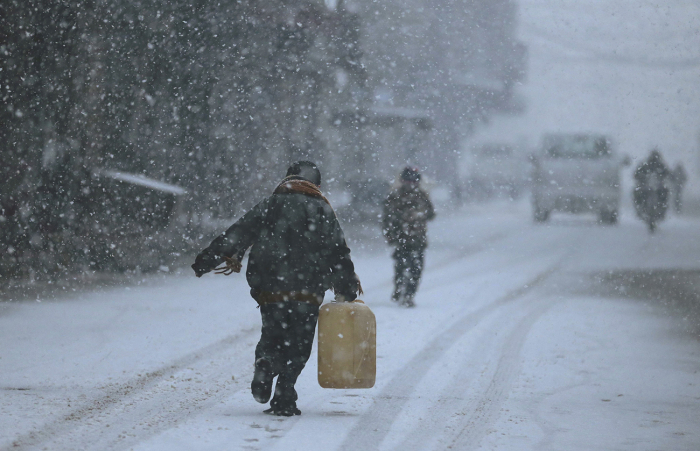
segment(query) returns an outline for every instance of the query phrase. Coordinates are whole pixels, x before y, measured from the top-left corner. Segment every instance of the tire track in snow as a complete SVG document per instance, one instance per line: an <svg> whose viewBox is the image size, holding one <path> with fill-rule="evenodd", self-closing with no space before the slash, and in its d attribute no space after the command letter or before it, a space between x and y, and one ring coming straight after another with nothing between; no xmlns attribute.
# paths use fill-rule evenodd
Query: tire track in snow
<svg viewBox="0 0 700 451"><path fill-rule="evenodd" d="M439 335L426 346L405 366L397 374L377 397L373 405L348 434L340 449L349 451L357 449L368 450L378 449L381 444L388 434L392 425L409 399L407 394L411 393L419 382L457 339L475 327L480 321L500 307L513 301L523 296L545 280L555 271L559 264L558 263L538 274L526 284L510 292L493 302L455 321L451 327Z"/></svg>
<svg viewBox="0 0 700 451"><path fill-rule="evenodd" d="M452 351L453 357L461 361L457 369L453 369L455 375L448 380L443 381L445 386L438 395L434 395L434 400L429 407L420 413L421 421L411 423L412 429L401 441L398 446L392 446L394 450L455 449L467 449L463 443L456 447L454 443L467 427L478 428L488 431L488 425L493 423L493 415L500 412L499 408L507 397L507 392L519 374L520 366L517 360L525 336L536 319L540 317L549 306L549 301L544 309L540 307L543 302L534 297L531 293L519 298L516 305L511 304L508 309L502 309L496 314L485 320L485 324L480 324L482 332L477 334L469 343L467 352L460 354ZM472 435L483 436L470 429ZM531 322L524 332L524 323ZM494 362L494 356L499 358Z"/></svg>
<svg viewBox="0 0 700 451"><path fill-rule="evenodd" d="M231 375L238 369L237 379L241 379L241 366L217 368L194 368L202 365L204 361L214 359L223 360L229 357L241 355L248 350L247 341L259 330L255 327L233 334L178 359L158 369L126 382L105 386L101 395L83 402L76 408L37 429L18 436L3 450L48 449L74 449L83 447L89 444L91 449L105 449L124 448L139 442L185 419L208 402L213 402L217 392L228 390L237 391L247 387L231 380ZM177 374L189 371L193 377L176 379ZM205 383L195 380L199 376Z"/></svg>
<svg viewBox="0 0 700 451"><path fill-rule="evenodd" d="M488 249L487 244L493 244L503 240L509 235L504 232L497 232L488 237L484 240L482 245L476 245L469 247L458 248L453 254L449 256L436 261L425 268L425 271L432 271L447 267L458 261L462 260L466 257L478 254ZM370 292L386 286L393 286L394 280L390 278L368 287L365 291Z"/></svg>
<svg viewBox="0 0 700 451"><path fill-rule="evenodd" d="M509 309L502 321L497 321L499 334L510 331L506 339L495 345L486 342L481 349L491 348L491 354L484 350L476 358L484 357L482 362L489 369L476 376L491 377L491 381L481 382L478 387L484 392L475 399L456 398L453 390L448 389L437 398L434 406L437 412L429 421L424 421L394 449L471 449L472 443L478 445L493 423L497 420L501 405L507 398L509 390L519 374L520 364L517 358L521 351L527 335L535 323L554 303L551 298L544 301L532 297L533 288L541 288L544 282L549 282L553 273L560 273L564 263L574 257L577 247L569 247L560 257L557 262L520 288L504 296L494 303L481 308L487 312L480 316L479 321L472 321L473 325L470 329L503 304L517 301L525 307L520 310ZM450 387L474 387L474 372L462 372L450 383ZM495 366L487 362L492 355L500 356ZM589 238L584 235L574 242L580 244ZM387 434L370 449L377 449ZM514 312L523 318L517 320L512 318ZM467 425L477 425L466 432L465 421ZM475 362L470 360L466 367L473 368ZM388 429L397 418L390 418ZM465 334L467 330L455 337L455 341ZM431 447L431 443L422 444L433 438ZM409 400L407 396L403 404ZM456 437L453 431L458 431Z"/></svg>
<svg viewBox="0 0 700 451"><path fill-rule="evenodd" d="M468 450L477 448L483 438L498 418L501 406L508 397L509 391L519 374L521 366L519 357L528 334L536 322L553 304L552 298L534 301L525 317L519 321L506 340L504 345L494 374L486 390L477 402L473 403L463 410L468 410L472 412L463 424L459 433L446 448L460 450Z"/></svg>

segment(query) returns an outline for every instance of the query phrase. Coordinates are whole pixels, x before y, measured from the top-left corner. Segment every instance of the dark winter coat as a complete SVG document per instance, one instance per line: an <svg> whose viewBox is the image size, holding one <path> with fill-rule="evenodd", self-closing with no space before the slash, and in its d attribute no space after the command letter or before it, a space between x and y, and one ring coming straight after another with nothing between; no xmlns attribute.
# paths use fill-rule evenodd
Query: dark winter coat
<svg viewBox="0 0 700 451"><path fill-rule="evenodd" d="M417 184L403 183L399 188L391 192L384 204L382 223L384 236L391 245L414 248L425 248L427 244L427 221L432 220L435 216L434 208L426 192L421 189Z"/></svg>
<svg viewBox="0 0 700 451"><path fill-rule="evenodd" d="M224 257L232 257L239 260L249 247L250 251L246 277L253 292L305 292L322 296L326 290L332 289L350 301L355 299L359 284L345 239L339 223L333 210L317 189L290 189L290 184L282 184L272 195L258 204L215 240L197 256L193 268L198 275L208 272L224 261ZM304 183L315 188L309 181Z"/></svg>

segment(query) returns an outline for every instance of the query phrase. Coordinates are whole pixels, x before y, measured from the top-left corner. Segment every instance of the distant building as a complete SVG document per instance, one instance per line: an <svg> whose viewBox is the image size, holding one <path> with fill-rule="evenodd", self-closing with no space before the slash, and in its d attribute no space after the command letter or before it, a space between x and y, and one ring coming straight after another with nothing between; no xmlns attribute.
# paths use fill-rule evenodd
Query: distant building
<svg viewBox="0 0 700 451"><path fill-rule="evenodd" d="M349 151L352 167L360 169L368 177L393 177L397 167L407 162L418 165L447 184L458 183L455 163L459 142L494 113L521 113L524 105L516 96L515 84L524 79L527 54L526 47L515 38L516 16L516 2L509 0L467 3L457 0L436 3L425 0L389 0L380 4L366 0L348 0L342 4L360 18L360 40L362 76L348 77L342 90L360 92L360 102L341 104L333 117L334 125L343 129L337 145Z"/></svg>

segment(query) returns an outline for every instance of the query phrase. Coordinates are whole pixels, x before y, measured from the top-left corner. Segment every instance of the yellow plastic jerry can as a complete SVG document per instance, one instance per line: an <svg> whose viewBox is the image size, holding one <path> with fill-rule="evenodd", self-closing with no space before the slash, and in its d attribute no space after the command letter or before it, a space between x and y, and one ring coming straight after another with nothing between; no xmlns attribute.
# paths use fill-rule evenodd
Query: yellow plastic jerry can
<svg viewBox="0 0 700 451"><path fill-rule="evenodd" d="M350 303L344 302L325 304L320 308L318 323L318 380L321 387L326 388L350 389L355 388L370 388L374 386L376 375L376 320L372 311L360 299Z"/></svg>

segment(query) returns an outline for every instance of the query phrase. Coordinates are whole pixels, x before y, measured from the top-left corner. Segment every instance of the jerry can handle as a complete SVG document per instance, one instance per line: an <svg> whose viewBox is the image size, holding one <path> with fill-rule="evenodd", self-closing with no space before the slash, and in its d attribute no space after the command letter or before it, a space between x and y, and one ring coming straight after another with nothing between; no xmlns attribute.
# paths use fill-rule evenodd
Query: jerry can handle
<svg viewBox="0 0 700 451"><path fill-rule="evenodd" d="M357 303L364 304L364 301L360 300L361 299L356 299L353 301L349 302L345 301L345 297L343 295L337 294L336 294L332 302L335 303Z"/></svg>

